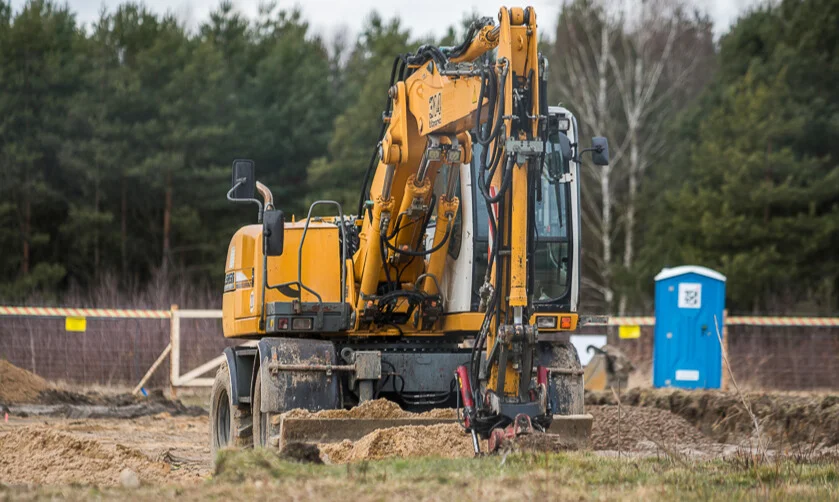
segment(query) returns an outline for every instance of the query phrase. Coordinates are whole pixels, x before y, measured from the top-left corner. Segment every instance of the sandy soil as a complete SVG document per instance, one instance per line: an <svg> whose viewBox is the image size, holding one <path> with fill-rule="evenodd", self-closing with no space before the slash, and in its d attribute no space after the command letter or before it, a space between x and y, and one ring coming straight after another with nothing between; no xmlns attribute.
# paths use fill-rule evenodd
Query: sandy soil
<svg viewBox="0 0 839 502"><path fill-rule="evenodd" d="M10 417L8 422L0 422L0 482L10 484L90 484L107 486L118 484L121 471L127 468L133 470L143 483L193 483L208 477L212 469L208 439L208 417L175 417L165 414L131 419L92 419L78 420L58 418L26 418Z"/></svg>
<svg viewBox="0 0 839 502"><path fill-rule="evenodd" d="M74 484L108 486L120 484L127 468L145 485L188 485L210 478L213 468L208 441L208 419L203 409L167 399L159 393L147 398L92 392L84 394L53 388L37 376L6 364L0 368L0 395L10 415L6 422L0 414L0 485L65 485ZM620 410L610 395L587 395L587 411L595 417L590 446L605 456L625 452L631 455L710 457L738 455L738 445L748 444L755 434L739 399L724 392L628 391ZM378 430L356 441L309 447L307 459L336 464L391 458L423 457L464 458L473 457L471 439L457 423L426 426L402 427ZM812 450L829 452L839 448L839 396L798 396L763 394L749 396L768 436L794 440ZM298 409L286 413L292 417L347 418L401 418L417 416L388 401L377 399L350 410L330 410L313 413ZM514 446L544 451L563 446L535 435ZM430 418L454 418L455 410L435 410L418 416Z"/></svg>
<svg viewBox="0 0 839 502"><path fill-rule="evenodd" d="M0 404L7 404L21 402L31 402L37 399L40 393L48 388L48 383L42 378L30 372L17 367L11 364L7 360L0 359Z"/></svg>

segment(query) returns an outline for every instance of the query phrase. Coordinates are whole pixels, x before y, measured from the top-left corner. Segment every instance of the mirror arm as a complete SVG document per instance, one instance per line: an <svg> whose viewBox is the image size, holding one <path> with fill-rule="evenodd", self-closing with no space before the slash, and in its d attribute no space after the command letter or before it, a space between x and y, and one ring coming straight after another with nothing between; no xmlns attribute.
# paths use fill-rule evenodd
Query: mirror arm
<svg viewBox="0 0 839 502"><path fill-rule="evenodd" d="M258 208L258 223L262 223L263 207L262 203L258 199L252 198L242 199L232 198L232 192L246 181L244 178L239 178L236 182L227 193L227 199L232 202L237 203L253 203L257 204Z"/></svg>
<svg viewBox="0 0 839 502"><path fill-rule="evenodd" d="M583 149L578 152L577 156L572 158L575 162L580 163L582 162L582 154L589 152L593 152L600 153L605 149L601 146L597 146L599 147L595 147L587 148Z"/></svg>

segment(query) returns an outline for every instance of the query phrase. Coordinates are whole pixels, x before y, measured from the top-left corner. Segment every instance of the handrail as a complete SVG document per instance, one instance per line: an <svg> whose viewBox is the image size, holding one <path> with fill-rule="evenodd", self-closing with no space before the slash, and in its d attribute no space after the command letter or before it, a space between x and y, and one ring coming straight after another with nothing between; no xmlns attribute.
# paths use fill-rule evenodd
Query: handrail
<svg viewBox="0 0 839 502"><path fill-rule="evenodd" d="M347 242L346 229L344 223L344 216L341 204L336 201L330 200L317 200L311 204L308 213L298 248L298 261L297 280L266 287L273 289L295 285L300 289L308 291L318 299L319 306L317 314L317 324L314 329L321 329L323 325L323 310L322 306L323 302L321 295L313 289L302 283L302 261L303 247L309 227L311 221L313 209L319 205L335 205L338 211L340 223L339 227L342 239L341 254L341 269L340 302L343 304L345 300L346 288L346 260ZM263 265L264 279L263 284L267 285L267 256L264 254L264 267Z"/></svg>

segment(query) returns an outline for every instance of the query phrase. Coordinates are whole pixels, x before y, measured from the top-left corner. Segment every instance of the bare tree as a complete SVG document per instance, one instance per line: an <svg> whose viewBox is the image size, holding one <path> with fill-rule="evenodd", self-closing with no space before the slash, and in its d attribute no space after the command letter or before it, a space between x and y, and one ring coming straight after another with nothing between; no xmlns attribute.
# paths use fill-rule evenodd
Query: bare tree
<svg viewBox="0 0 839 502"><path fill-rule="evenodd" d="M666 137L661 126L670 122L691 96L691 82L697 80L704 81L703 76L697 74L698 69L705 68L714 51L709 22L704 23L705 30L696 30L704 24L702 18L688 19L685 15L685 6L681 0L646 0L637 5L634 11L623 16L624 24L618 50L612 52L609 63L621 105L625 126L624 144L628 144L628 164L625 170L627 178L623 217L623 269L630 271L634 264L637 230L636 222L640 184L649 165L659 159L666 146ZM627 292L624 288L618 303L618 314L626 314L628 300Z"/></svg>
<svg viewBox="0 0 839 502"><path fill-rule="evenodd" d="M556 41L551 54L553 72L550 80L581 121L586 134L607 136L611 142L611 165L602 167L584 164L583 203L583 220L585 234L597 242L596 252L592 253L592 246L586 246L583 286L603 299L599 307L612 312L617 288L613 278L615 268L632 269L638 245L637 220L640 189L647 167L661 158L666 146L666 136L662 129L701 87L706 78L697 71L707 68L707 60L714 55L709 21L698 18L687 18L682 0L647 0L629 5L615 0L578 0L564 6L557 29ZM618 296L618 312L625 313L628 302L626 288Z"/></svg>
<svg viewBox="0 0 839 502"><path fill-rule="evenodd" d="M615 42L620 36L621 24L618 19L609 16L603 5L594 2L583 1L565 5L559 20L553 54L551 82L557 87L560 95L579 118L586 133L614 138L617 131L615 127L619 122L609 101L615 89L610 67ZM612 159L610 165L598 167L584 162L584 177L594 182L595 187L582 182L583 198L582 216L586 232L599 243L598 253L585 252L585 259L590 263L585 268L595 273L583 274L583 286L602 298L602 308L610 309L614 295L612 284L613 241L615 237L615 226L613 218L614 200L613 174L623 155L624 147L612 148Z"/></svg>

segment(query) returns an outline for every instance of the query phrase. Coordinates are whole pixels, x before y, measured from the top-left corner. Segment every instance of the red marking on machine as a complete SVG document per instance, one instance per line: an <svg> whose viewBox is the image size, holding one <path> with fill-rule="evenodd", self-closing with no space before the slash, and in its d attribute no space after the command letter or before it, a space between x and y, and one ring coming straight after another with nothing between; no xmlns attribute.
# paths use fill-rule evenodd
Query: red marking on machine
<svg viewBox="0 0 839 502"><path fill-rule="evenodd" d="M505 442L512 440L519 436L532 433L533 427L530 418L525 414L519 413L515 418L511 424L504 428L497 428L491 431L488 443L489 451L494 452L499 450Z"/></svg>
<svg viewBox="0 0 839 502"><path fill-rule="evenodd" d="M468 370L465 364L457 367L456 372L459 388L464 405L465 416L464 419L464 424L467 429L471 427L471 417L474 412L474 400L472 395L472 391L468 376Z"/></svg>

